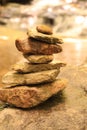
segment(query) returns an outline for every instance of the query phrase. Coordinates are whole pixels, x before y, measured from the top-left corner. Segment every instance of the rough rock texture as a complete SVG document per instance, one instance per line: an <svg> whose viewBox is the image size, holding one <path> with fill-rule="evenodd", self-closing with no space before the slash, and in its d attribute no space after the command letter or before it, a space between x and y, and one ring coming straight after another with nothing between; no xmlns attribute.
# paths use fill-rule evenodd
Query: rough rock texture
<svg viewBox="0 0 87 130"><path fill-rule="evenodd" d="M56 44L48 44L45 42L41 42L37 40L35 40L31 38L28 38L23 40L17 39L15 42L15 46L16 44L17 49L25 54L29 53L27 54L33 54L37 55L40 54L47 55L51 55L55 53L58 53L62 51L62 47L60 45Z"/></svg>
<svg viewBox="0 0 87 130"><path fill-rule="evenodd" d="M19 71L17 72L24 73L37 72L48 70L57 69L58 69L59 71L60 67L64 67L66 64L59 61L60 62L51 62L47 64L31 64L27 62L22 60L23 61L18 62L14 65L12 66L12 70Z"/></svg>
<svg viewBox="0 0 87 130"><path fill-rule="evenodd" d="M59 75L60 78L64 78L68 79L67 87L63 90L65 91L59 93L55 96L51 98L42 104L38 106L31 109L27 109L27 110L11 108L12 107L5 108L1 111L0 112L0 129L3 130L45 130L87 130L87 64L85 64L85 65L77 67L78 66L69 66L62 68L62 69Z"/></svg>
<svg viewBox="0 0 87 130"><path fill-rule="evenodd" d="M30 29L30 31L29 29L27 33L29 37L30 39L30 37L40 41L49 43L50 44L56 44L54 43L62 44L63 43L62 39L60 39L57 35L51 34L53 35L48 35L40 33L35 29Z"/></svg>
<svg viewBox="0 0 87 130"><path fill-rule="evenodd" d="M31 63L47 63L52 61L53 59L53 55L31 55L25 54L24 57Z"/></svg>
<svg viewBox="0 0 87 130"><path fill-rule="evenodd" d="M38 85L37 87L35 86L31 87L33 86L22 86L6 89L0 89L0 100L14 105L17 107L25 108L29 108L37 105L48 99L48 98L57 93L61 90L63 90L65 88L65 84L66 84L65 80L57 80L54 82L42 85Z"/></svg>
<svg viewBox="0 0 87 130"><path fill-rule="evenodd" d="M3 76L2 82L5 84L7 85L4 87L9 87L19 85L26 85L33 84L31 85L35 84L46 83L54 81L58 75L58 74L60 71L61 70L53 69L55 70L50 70L33 73L27 74L22 74L12 71L9 72Z"/></svg>
<svg viewBox="0 0 87 130"><path fill-rule="evenodd" d="M48 34L49 35L53 33L52 30L52 28L48 26L44 25L38 25L36 28L37 31L41 33Z"/></svg>

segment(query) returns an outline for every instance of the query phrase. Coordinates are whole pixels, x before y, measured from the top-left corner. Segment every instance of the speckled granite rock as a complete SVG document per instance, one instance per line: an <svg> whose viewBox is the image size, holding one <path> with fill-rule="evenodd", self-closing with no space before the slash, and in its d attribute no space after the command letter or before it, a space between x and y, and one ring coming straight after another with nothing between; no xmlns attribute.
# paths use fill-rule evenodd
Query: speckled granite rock
<svg viewBox="0 0 87 130"><path fill-rule="evenodd" d="M54 61L47 64L32 64L28 62L21 60L23 61L18 62L12 66L12 70L14 70L21 73L30 73L43 71L47 70L58 69L59 71L60 67L63 67L67 64L60 62L62 61L57 62L59 61L54 62Z"/></svg>
<svg viewBox="0 0 87 130"><path fill-rule="evenodd" d="M47 63L52 61L53 59L53 55L31 55L25 54L24 57L31 63Z"/></svg>
<svg viewBox="0 0 87 130"><path fill-rule="evenodd" d="M61 38L60 39L58 35L53 35L55 34L49 35L43 34L39 32L34 28L33 29L29 29L27 33L29 38L30 38L30 37L40 41L42 42L46 42L50 44L56 44L56 43L60 44L64 43L63 42Z"/></svg>
<svg viewBox="0 0 87 130"><path fill-rule="evenodd" d="M7 85L5 86L8 87L19 85L28 85L33 84L31 85L35 84L46 83L54 81L58 75L58 74L60 71L61 70L53 69L55 70L50 70L33 73L27 74L22 74L12 71L9 72L3 76L2 82Z"/></svg>
<svg viewBox="0 0 87 130"><path fill-rule="evenodd" d="M27 38L23 40L17 39L15 42L15 46L16 44L17 49L25 54L28 54L26 53L31 54L35 54L36 55L41 54L46 55L50 55L61 52L62 51L62 47L60 45L56 44L48 44L45 42L41 42L34 39L28 38Z"/></svg>
<svg viewBox="0 0 87 130"><path fill-rule="evenodd" d="M17 107L25 108L29 108L37 105L48 99L48 98L57 93L61 90L63 90L65 87L66 81L64 80L57 80L54 82L42 85L35 86L31 87L33 86L21 86L12 88L4 89L0 89L0 100L1 100L10 104L12 104L16 106Z"/></svg>

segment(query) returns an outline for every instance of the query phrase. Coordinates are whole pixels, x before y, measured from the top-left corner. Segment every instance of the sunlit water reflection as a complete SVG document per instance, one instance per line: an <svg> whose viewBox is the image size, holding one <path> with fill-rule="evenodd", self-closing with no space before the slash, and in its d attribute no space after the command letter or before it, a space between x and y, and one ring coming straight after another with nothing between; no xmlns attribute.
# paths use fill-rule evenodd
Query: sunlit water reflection
<svg viewBox="0 0 87 130"><path fill-rule="evenodd" d="M66 38L62 41L64 41L64 44L61 45L63 49L62 53L55 55L55 59L63 60L64 61L68 64L80 65L81 64L87 59L87 40L85 39L78 39Z"/></svg>

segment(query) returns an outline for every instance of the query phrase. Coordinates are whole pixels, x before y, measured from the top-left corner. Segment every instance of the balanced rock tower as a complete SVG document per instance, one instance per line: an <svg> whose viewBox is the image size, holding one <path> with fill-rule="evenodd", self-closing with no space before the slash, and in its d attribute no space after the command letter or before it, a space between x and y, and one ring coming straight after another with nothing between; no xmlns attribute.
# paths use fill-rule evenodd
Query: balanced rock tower
<svg viewBox="0 0 87 130"><path fill-rule="evenodd" d="M58 53L62 51L62 47L59 45L62 44L62 40L58 38L58 37L54 35L51 28L45 25L40 25L36 27L29 30L28 30L27 34L27 38L22 40L18 39L15 42L15 44L18 50L22 52L23 55L26 60L24 61L20 61L14 65L12 66L11 71L4 75L2 81L5 85L3 88L0 88L0 100L17 107L24 108L28 108L33 107L43 102L52 96L58 93L59 91L64 89L65 87L66 81L63 79L58 79L58 75L60 71L60 67L66 66L64 65L66 64L59 62L54 62L53 58L53 54L54 54Z"/></svg>

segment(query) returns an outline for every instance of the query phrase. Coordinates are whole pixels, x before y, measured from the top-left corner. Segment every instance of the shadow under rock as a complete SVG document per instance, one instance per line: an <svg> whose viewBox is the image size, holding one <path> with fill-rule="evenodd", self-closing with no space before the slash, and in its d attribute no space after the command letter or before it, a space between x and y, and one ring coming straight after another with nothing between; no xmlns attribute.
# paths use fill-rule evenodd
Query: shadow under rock
<svg viewBox="0 0 87 130"><path fill-rule="evenodd" d="M34 107L27 109L28 110L34 110L32 109L38 110L36 109L41 110L50 110L55 107L58 107L56 108L60 107L60 104L63 105L65 104L65 98L63 92L64 91L61 91L59 92L55 95L51 97L47 100L40 104Z"/></svg>

